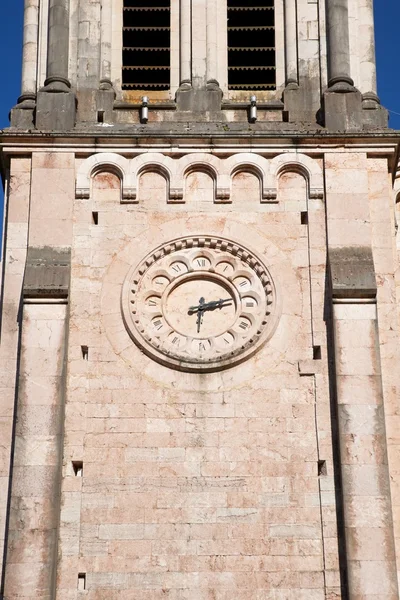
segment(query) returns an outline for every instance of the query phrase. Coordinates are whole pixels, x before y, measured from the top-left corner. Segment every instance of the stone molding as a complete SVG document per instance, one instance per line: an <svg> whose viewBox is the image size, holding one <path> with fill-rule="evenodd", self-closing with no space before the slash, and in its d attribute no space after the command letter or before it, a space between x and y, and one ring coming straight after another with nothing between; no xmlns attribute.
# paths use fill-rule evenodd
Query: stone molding
<svg viewBox="0 0 400 600"><path fill-rule="evenodd" d="M269 159L258 154L248 153L237 153L225 159L206 153L189 153L178 159L174 159L161 153L144 153L130 159L115 153L99 153L91 156L83 162L78 171L76 181L76 198L88 200L91 196L91 180L97 173L108 171L115 173L121 179L121 203L138 203L138 183L141 175L148 171L160 173L167 180L167 202L172 204L185 202L184 196L185 180L189 174L198 171L207 172L214 181L214 203L231 203L232 182L235 175L241 172L254 173L260 181L260 203L274 203L278 201L277 183L283 172L298 172L306 179L309 199L322 199L324 195L323 175L320 167L315 160L304 154L288 152Z"/></svg>

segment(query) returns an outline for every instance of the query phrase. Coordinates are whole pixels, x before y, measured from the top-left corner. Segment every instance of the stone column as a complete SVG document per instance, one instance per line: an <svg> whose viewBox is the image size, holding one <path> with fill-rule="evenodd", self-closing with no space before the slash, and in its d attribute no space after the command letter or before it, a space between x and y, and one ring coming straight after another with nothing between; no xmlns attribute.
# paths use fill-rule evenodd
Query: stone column
<svg viewBox="0 0 400 600"><path fill-rule="evenodd" d="M293 84L298 85L298 67L297 44L297 21L296 0L285 0L284 11L285 9L285 56L286 78L286 86Z"/></svg>
<svg viewBox="0 0 400 600"><path fill-rule="evenodd" d="M69 40L69 0L50 0L49 11L48 45L47 66L47 77L45 85L49 90L58 91L68 91L70 87L68 76Z"/></svg>
<svg viewBox="0 0 400 600"><path fill-rule="evenodd" d="M326 0L327 42L328 78L328 89L324 96L325 125L327 129L338 131L356 131L362 129L361 93L354 87L354 83L350 75L350 56L348 10L348 0Z"/></svg>
<svg viewBox="0 0 400 600"><path fill-rule="evenodd" d="M208 0L207 3L207 74L207 87L210 89L214 89L219 87L217 76L218 70L218 63L217 38L218 34L217 27L217 0Z"/></svg>
<svg viewBox="0 0 400 600"><path fill-rule="evenodd" d="M44 87L38 94L38 99L36 115L36 125L38 129L49 130L69 130L73 128L75 123L75 95L70 91L71 86L68 77L69 47L69 0L50 0L49 11L48 45L47 54L47 76Z"/></svg>
<svg viewBox="0 0 400 600"><path fill-rule="evenodd" d="M100 87L106 90L103 86L112 87L111 76L111 66L112 44L112 5L111 0L102 0L101 9L101 74Z"/></svg>
<svg viewBox="0 0 400 600"><path fill-rule="evenodd" d="M360 89L363 94L368 93L372 93L376 95L377 88L376 75L375 46L374 29L373 0L359 0L359 49L361 77Z"/></svg>
<svg viewBox="0 0 400 600"><path fill-rule="evenodd" d="M38 21L39 13L39 0L25 0L24 18L23 52L22 75L22 84L21 86L22 94L18 102L20 102L26 99L36 99L37 83L38 42L38 31L39 25Z"/></svg>
<svg viewBox="0 0 400 600"><path fill-rule="evenodd" d="M326 4L327 14L328 61L328 84L329 88L335 87L336 89L350 91L353 89L354 83L350 76L350 58L349 35L348 12L348 0L327 0Z"/></svg>
<svg viewBox="0 0 400 600"><path fill-rule="evenodd" d="M180 86L190 87L192 82L191 55L191 0L180 0Z"/></svg>
<svg viewBox="0 0 400 600"><path fill-rule="evenodd" d="M364 116L364 121L376 125L387 126L387 112L381 107L379 98L377 94L376 66L375 49L374 24L373 0L359 0L359 14L360 26L359 38L360 76L361 78L360 89L363 95L363 101L362 106L365 111Z"/></svg>
<svg viewBox="0 0 400 600"><path fill-rule="evenodd" d="M11 122L12 126L20 128L30 128L33 124L33 112L35 105L37 88L38 54L39 11L39 0L25 0L24 11L23 57L22 66L21 97L19 97L17 106L11 111Z"/></svg>
<svg viewBox="0 0 400 600"><path fill-rule="evenodd" d="M363 99L360 93L354 86L350 73L349 27L348 20L348 0L327 0L326 5L328 53L328 89L324 96L325 112L325 125L328 129L344 131L358 131L364 126L381 127L386 127L388 118L387 111L380 106L379 100L373 89L367 92ZM368 77L373 88L376 87L374 70L370 63L374 61L373 21L372 0L361 0L365 3L361 8L360 12L362 20L366 20L366 26L361 29L361 57L366 57Z"/></svg>

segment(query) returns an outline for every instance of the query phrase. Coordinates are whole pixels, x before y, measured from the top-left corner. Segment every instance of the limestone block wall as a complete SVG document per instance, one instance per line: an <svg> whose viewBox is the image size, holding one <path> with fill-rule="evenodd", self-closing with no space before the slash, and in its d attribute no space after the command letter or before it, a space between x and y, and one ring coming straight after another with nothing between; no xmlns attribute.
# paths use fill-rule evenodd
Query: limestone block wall
<svg viewBox="0 0 400 600"><path fill-rule="evenodd" d="M375 158L379 153L349 147L303 152L287 147L286 152L214 151L120 153L103 151L85 157L68 152L33 151L32 159L12 158L7 214L6 263L3 291L5 309L1 328L2 408L2 537L6 536L7 562L2 587L6 599L39 597L59 600L117 598L184 600L292 598L319 600L327 598L398 598L395 549L399 552L398 476L398 330L395 276L397 272L394 217L386 158ZM129 336L121 315L121 290L129 269L160 244L188 234L219 236L238 241L263 257L276 284L281 307L278 327L270 340L254 356L238 366L204 375L164 367L144 354ZM72 253L70 288L62 303L54 304L38 296L27 299L26 253L45 247ZM14 478L9 481L11 456L14 461ZM30 570L21 592L20 577ZM46 478L35 476L35 469L44 471ZM36 481L31 489L25 472ZM59 459L62 433L62 466Z"/></svg>
<svg viewBox="0 0 400 600"><path fill-rule="evenodd" d="M89 598L98 598L112 592L115 597L188 598L269 597L278 587L283 597L322 598L328 593L340 593L329 391L324 318L325 239L321 165L305 156L281 156L272 161L244 153L225 159L199 153L177 159L152 153L127 160L120 157L96 155L81 163L78 170L72 272L68 396L66 412L63 494L60 534L59 598L68 598L77 586L77 573L85 574ZM266 348L240 367L209 375L183 373L161 366L142 354L127 334L120 315L120 292L128 267L161 242L198 231L240 240L262 253L281 288L282 313L276 334ZM70 463L83 461L83 478L76 478ZM301 222L301 213L309 214L309 226ZM82 358L82 346L88 347L88 361Z"/></svg>

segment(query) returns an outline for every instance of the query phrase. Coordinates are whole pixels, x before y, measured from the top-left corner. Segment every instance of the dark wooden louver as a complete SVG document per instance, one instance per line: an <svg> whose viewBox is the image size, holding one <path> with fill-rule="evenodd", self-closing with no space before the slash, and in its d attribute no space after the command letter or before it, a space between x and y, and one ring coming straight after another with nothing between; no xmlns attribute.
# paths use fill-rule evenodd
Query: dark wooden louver
<svg viewBox="0 0 400 600"><path fill-rule="evenodd" d="M168 90L170 86L170 0L124 0L123 25L123 67L122 88L126 90Z"/></svg>
<svg viewBox="0 0 400 600"><path fill-rule="evenodd" d="M228 88L234 90L275 90L275 36L274 13L274 0L251 0L247 3L242 0L228 0Z"/></svg>

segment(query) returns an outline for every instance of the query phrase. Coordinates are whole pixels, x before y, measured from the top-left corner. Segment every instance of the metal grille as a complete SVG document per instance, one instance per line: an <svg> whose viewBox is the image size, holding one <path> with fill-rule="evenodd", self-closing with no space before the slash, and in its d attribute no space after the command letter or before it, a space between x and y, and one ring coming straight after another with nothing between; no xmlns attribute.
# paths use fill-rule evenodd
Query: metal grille
<svg viewBox="0 0 400 600"><path fill-rule="evenodd" d="M170 0L124 0L123 19L123 61L122 88L126 90L168 90L170 86Z"/></svg>
<svg viewBox="0 0 400 600"><path fill-rule="evenodd" d="M276 88L275 75L275 36L274 13L274 0L253 0L247 4L242 0L228 0L228 88L234 90L272 90Z"/></svg>

